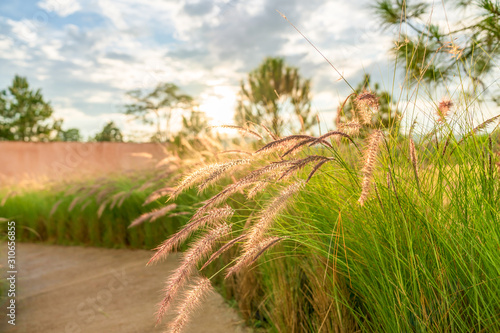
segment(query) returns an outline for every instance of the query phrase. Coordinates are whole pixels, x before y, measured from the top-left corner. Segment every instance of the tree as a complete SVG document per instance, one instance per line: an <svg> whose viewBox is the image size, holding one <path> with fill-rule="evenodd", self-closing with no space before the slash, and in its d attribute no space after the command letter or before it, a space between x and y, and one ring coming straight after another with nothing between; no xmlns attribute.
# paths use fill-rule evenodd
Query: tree
<svg viewBox="0 0 500 333"><path fill-rule="evenodd" d="M339 107L336 120L336 124L337 128L341 128L343 123L344 124L352 123L356 119L356 115L359 111L356 104L356 98L365 92L368 92L376 98L378 106L376 112L373 113L371 123L373 127L385 130L393 134L399 131L399 125L401 116L395 105L392 102L392 96L389 92L381 91L378 83L371 84L371 78L369 74L365 74L363 81L359 83L354 92L346 101L343 107ZM366 129L361 132L361 136L365 136L370 129Z"/></svg>
<svg viewBox="0 0 500 333"><path fill-rule="evenodd" d="M122 134L120 130L115 124L112 120L106 124L101 132L95 135L94 140L98 142L123 142L123 138Z"/></svg>
<svg viewBox="0 0 500 333"><path fill-rule="evenodd" d="M156 132L152 139L154 141L164 142L171 138L170 123L173 110L177 108L182 109L190 109L193 104L193 100L191 96L181 93L179 87L171 83L160 83L154 90L148 93L140 90L134 90L126 93L134 102L125 106L125 113L143 121L146 124L156 124ZM162 122L165 121L165 126L162 130Z"/></svg>
<svg viewBox="0 0 500 333"><path fill-rule="evenodd" d="M485 90L487 86L484 81L485 77L495 69L495 64L500 55L500 5L498 1L488 0L452 0L457 10L472 16L457 17L445 27L446 31L437 24L427 24L423 16L432 13L432 5L428 1L388 0L379 0L374 7L376 13L386 27L403 26L398 31L407 31L407 34L401 34L395 44L394 54L411 78L413 83L424 81L441 84L449 81L457 71L470 77L475 84L480 84ZM457 28L449 30L449 26ZM498 97L492 97L499 102Z"/></svg>
<svg viewBox="0 0 500 333"><path fill-rule="evenodd" d="M248 122L263 124L270 128L279 136L281 135L284 130L286 125L290 125L294 117L296 123L300 125L302 131L306 131L312 127L316 122L316 118L311 116L311 83L309 79L305 80L301 78L297 68L287 66L282 58L272 58L270 57L265 59L259 67L249 73L246 81L242 81L235 116L235 122L239 125L244 126Z"/></svg>
<svg viewBox="0 0 500 333"><path fill-rule="evenodd" d="M71 128L67 130L63 130L59 131L58 135L58 139L61 141L70 142L75 142L82 141L82 137L78 128Z"/></svg>
<svg viewBox="0 0 500 333"><path fill-rule="evenodd" d="M182 127L181 134L186 137L193 137L197 135L204 130L209 126L205 113L200 111L191 110L190 117L188 118L183 115L182 118Z"/></svg>
<svg viewBox="0 0 500 333"><path fill-rule="evenodd" d="M0 140L33 141L48 141L56 139L61 127L62 120L56 120L52 118L53 110L49 103L44 100L40 89L31 91L27 79L16 75L10 87L6 90L0 91Z"/></svg>

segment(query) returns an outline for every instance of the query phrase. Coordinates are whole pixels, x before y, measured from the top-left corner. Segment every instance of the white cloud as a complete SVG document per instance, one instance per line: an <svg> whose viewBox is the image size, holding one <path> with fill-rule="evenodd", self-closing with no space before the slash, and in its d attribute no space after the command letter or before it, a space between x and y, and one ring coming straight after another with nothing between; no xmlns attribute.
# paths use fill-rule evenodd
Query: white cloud
<svg viewBox="0 0 500 333"><path fill-rule="evenodd" d="M87 97L87 102L92 103L112 103L116 101L116 98L115 93L107 91L86 91L85 94Z"/></svg>
<svg viewBox="0 0 500 333"><path fill-rule="evenodd" d="M37 33L40 27L40 24L27 19L23 19L19 21L16 21L11 19L7 19L7 24L10 25L12 35L16 39L21 41L25 43L31 47L35 46L38 37Z"/></svg>
<svg viewBox="0 0 500 333"><path fill-rule="evenodd" d="M46 10L48 12L53 12L62 17L65 17L74 13L80 10L81 6L78 1L74 0L43 0L37 3L39 8Z"/></svg>
<svg viewBox="0 0 500 333"><path fill-rule="evenodd" d="M62 42L59 40L54 40L52 41L47 41L47 43L40 46L40 49L44 54L48 60L57 60L62 61L66 59L61 55L60 50L62 46Z"/></svg>
<svg viewBox="0 0 500 333"><path fill-rule="evenodd" d="M98 10L97 12L110 20L117 29L130 32L133 29L138 29L134 32L139 34L142 30L148 32L152 30L155 24L161 24L162 28L168 27L178 9L182 5L182 1L175 1L153 0L140 2L132 0L123 0L119 1L113 0L92 0L93 9L89 6L88 10Z"/></svg>
<svg viewBox="0 0 500 333"><path fill-rule="evenodd" d="M30 57L27 52L21 48L15 46L14 41L10 37L6 36L0 36L0 53L2 58L7 60L16 61L22 61L26 60Z"/></svg>

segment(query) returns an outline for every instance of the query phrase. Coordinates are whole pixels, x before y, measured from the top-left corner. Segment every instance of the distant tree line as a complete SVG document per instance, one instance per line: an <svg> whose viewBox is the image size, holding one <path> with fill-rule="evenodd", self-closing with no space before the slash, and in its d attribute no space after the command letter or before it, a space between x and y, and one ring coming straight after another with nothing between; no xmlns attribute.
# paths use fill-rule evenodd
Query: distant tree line
<svg viewBox="0 0 500 333"><path fill-rule="evenodd" d="M302 79L297 68L286 65L283 58L266 58L256 69L251 71L246 79L241 81L234 118L234 123L241 126L264 125L278 137L287 132L309 132L317 122L317 117L311 113L311 79ZM40 89L35 90L30 87L26 78L15 76L11 86L0 92L0 140L36 142L61 141L82 141L83 138L78 128L62 129L63 120L54 118L52 106L43 97ZM198 110L198 105L194 98L182 92L179 87L172 83L160 83L150 91L133 90L126 94L133 101L124 106L124 113L146 124L154 126L155 131L149 140L153 142L179 142L179 138L191 138L208 128L208 121L204 113ZM110 121L94 136L87 141L104 142L124 142L123 134L114 122ZM180 131L173 133L171 127L172 112L180 110L182 122ZM369 77L364 82L369 85ZM349 115L349 107L344 114ZM374 85L377 93L378 86ZM387 96L382 94L386 100Z"/></svg>

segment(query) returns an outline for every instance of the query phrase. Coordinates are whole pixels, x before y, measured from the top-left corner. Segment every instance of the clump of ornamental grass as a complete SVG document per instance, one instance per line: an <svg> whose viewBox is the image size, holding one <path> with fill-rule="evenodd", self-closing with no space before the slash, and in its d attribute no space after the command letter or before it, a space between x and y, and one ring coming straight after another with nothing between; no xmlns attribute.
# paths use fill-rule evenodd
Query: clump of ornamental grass
<svg viewBox="0 0 500 333"><path fill-rule="evenodd" d="M196 169L183 178L170 195L172 201L183 191L197 185L199 192L225 178L232 178L233 182L220 189L217 193L203 203L196 211L189 222L175 234L158 246L149 263L153 263L163 258L191 235L209 225L214 229L188 249L180 266L167 281L164 298L159 307L156 320L160 322L179 289L193 272L197 264L212 252L211 256L203 263L202 270L231 247L241 243L242 252L235 260L234 264L226 269L225 278L246 270L266 252L288 238L272 235L272 224L300 193L311 179L327 162L333 163L337 160L335 143L331 141L337 137L345 138L350 142L356 155L360 150L358 144L349 134L336 129L318 137L307 135L292 135L281 138L272 137L272 141L265 143L246 159L234 159L223 162L209 163ZM246 225L241 234L215 249L216 241L223 236L222 229L228 235L229 222L235 210L230 207L229 198L242 190L248 199L258 198L259 194L279 187L283 189L256 215L258 219L253 223ZM375 129L372 133L365 148L364 166L361 172L363 178L360 201L361 205L367 199L373 171L375 167L380 143L383 137L383 131ZM370 93L360 94L358 104L368 109L375 108L376 102ZM306 148L324 152L320 154L310 154L303 157L295 157L298 153L303 155ZM279 160L269 161L271 154L282 152ZM235 128L246 133L252 133L247 129L229 125L222 128ZM306 168L310 168L306 178L302 180L302 171ZM143 215L138 221L145 219L149 215ZM319 150L315 145L321 145L324 150ZM373 126L365 122L358 129L365 125ZM358 126L351 122L350 127Z"/></svg>

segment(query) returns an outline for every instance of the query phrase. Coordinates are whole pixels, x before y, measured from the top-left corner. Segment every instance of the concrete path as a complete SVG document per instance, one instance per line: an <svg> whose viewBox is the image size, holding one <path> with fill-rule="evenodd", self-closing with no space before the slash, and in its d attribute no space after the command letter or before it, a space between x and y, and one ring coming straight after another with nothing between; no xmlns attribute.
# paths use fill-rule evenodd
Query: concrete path
<svg viewBox="0 0 500 333"><path fill-rule="evenodd" d="M141 250L123 250L53 246L22 243L17 243L17 262L16 327L8 325L5 306L0 309L0 332L13 333L131 333L161 332L166 331L166 324L175 316L170 311L161 325L155 328L154 312L161 297L161 290L168 275L176 267L178 256L172 255L165 262L149 267L144 267L152 252ZM250 333L250 329L246 328L237 313L227 305L219 294L213 293L191 318L191 322L186 328L185 332L198 333L233 332ZM5 255L6 243L0 243L2 256L0 267L5 272L6 259Z"/></svg>

